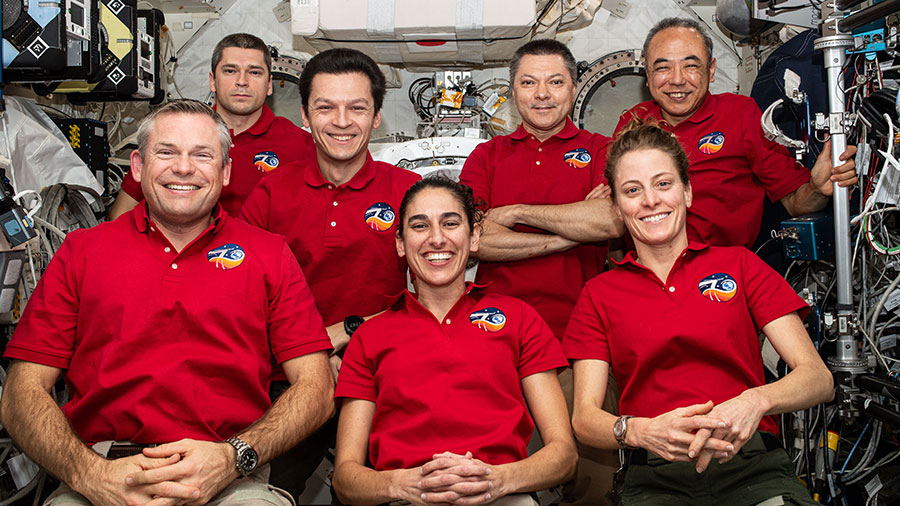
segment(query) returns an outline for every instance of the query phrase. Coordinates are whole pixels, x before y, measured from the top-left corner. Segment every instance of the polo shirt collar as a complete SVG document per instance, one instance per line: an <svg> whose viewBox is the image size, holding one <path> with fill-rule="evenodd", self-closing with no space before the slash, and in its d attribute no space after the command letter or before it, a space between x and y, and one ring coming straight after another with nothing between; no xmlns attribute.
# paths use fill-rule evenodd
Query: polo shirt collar
<svg viewBox="0 0 900 506"><path fill-rule="evenodd" d="M404 290L398 293L387 296L388 306L392 307L402 300L407 309L414 307L421 311L430 312L418 303L416 295L405 288ZM454 306L454 308L459 304L459 300L461 300L474 291L479 292L490 284L490 282L482 284L471 282L466 282L466 288L463 294Z"/></svg>
<svg viewBox="0 0 900 506"><path fill-rule="evenodd" d="M717 98L708 91L699 109L690 117L684 120L695 124L698 124L712 117L715 111L716 107Z"/></svg>
<svg viewBox="0 0 900 506"><path fill-rule="evenodd" d="M377 170L376 165L368 150L366 154L366 159L363 165L350 181L340 187L349 187L355 190L361 190L370 182L374 179ZM330 184L323 176L317 162L306 164L304 179L306 183L313 187L321 187Z"/></svg>
<svg viewBox="0 0 900 506"><path fill-rule="evenodd" d="M563 129L552 137L557 137L563 139L570 139L576 136L580 130L568 116L566 119L566 123ZM524 129L524 124L520 124L518 128L509 136L516 140L522 140L531 137L531 134Z"/></svg>
<svg viewBox="0 0 900 506"><path fill-rule="evenodd" d="M261 115L253 125L245 131L255 136L259 136L264 134L268 131L274 120L275 115L267 105L263 104Z"/></svg>
<svg viewBox="0 0 900 506"><path fill-rule="evenodd" d="M636 250L630 250L621 261L613 259L612 260L616 265L623 266L631 266L646 270L646 267L637 262L637 255ZM690 240L686 249L682 252L682 256L686 251L698 252L708 248L707 244L697 241Z"/></svg>
<svg viewBox="0 0 900 506"><path fill-rule="evenodd" d="M141 233L146 233L149 229L152 220L149 216L147 204L146 200L142 200L134 209L132 213L136 229ZM213 217L213 223L211 227L214 234L221 230L228 218L228 216L220 204L217 203L212 212Z"/></svg>
<svg viewBox="0 0 900 506"><path fill-rule="evenodd" d="M272 110L265 104L263 104L261 115L253 125L242 133L248 133L254 136L259 136L264 134L268 131L274 120L275 116ZM233 129L228 129L232 137L234 137L234 133ZM212 106L215 111L217 106Z"/></svg>

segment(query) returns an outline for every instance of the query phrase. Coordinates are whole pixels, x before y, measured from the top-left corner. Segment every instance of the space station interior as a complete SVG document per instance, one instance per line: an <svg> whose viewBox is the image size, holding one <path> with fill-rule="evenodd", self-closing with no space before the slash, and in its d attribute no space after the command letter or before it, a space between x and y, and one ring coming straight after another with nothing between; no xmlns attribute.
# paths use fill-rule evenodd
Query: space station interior
<svg viewBox="0 0 900 506"><path fill-rule="evenodd" d="M694 20L710 34L716 67L708 92L752 97L761 113L761 136L786 148L797 162L810 169L825 149L837 167L844 152L855 148L855 186L834 185L832 198L820 211L792 217L779 202L765 200L759 235L746 246L780 275L809 308L803 323L812 343L833 377L834 400L778 416L778 437L809 500L823 505L900 505L900 148L900 0L11 0L2 0L2 61L0 97L0 323L5 351L42 276L71 232L101 226L125 189L139 143L138 127L145 115L167 103L185 98L216 104L209 59L221 38L243 31L263 39L271 56L271 91L264 104L276 115L304 128L301 77L310 59L332 48L353 48L374 60L386 79L387 93L367 147L372 158L427 178L438 175L457 181L472 151L498 137L515 136L521 122L508 66L517 48L532 40L554 39L568 46L577 63L575 89L566 124L614 139L623 114L637 104L654 100L648 85L645 36L661 20L674 17ZM3 429L0 433L0 505L43 503L62 478L47 472ZM332 504L333 450L291 491L296 504ZM776 382L790 371L776 348L761 334L760 344L766 382ZM568 502L565 485L541 489L532 495L535 504L618 504L607 498ZM60 407L73 396L62 377L50 391ZM255 162L260 171L276 170L286 157L259 158ZM1 362L0 380L5 388L11 359ZM475 277L479 264L470 260L468 279ZM715 152L725 140L707 139ZM110 256L128 256L128 251L107 251ZM528 450L541 448L536 436Z"/></svg>

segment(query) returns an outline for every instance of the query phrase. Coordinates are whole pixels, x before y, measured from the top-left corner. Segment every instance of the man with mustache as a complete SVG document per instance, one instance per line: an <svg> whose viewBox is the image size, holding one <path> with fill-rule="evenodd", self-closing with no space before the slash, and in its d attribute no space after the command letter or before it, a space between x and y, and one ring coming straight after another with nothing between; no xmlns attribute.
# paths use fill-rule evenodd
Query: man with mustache
<svg viewBox="0 0 900 506"><path fill-rule="evenodd" d="M219 202L230 216L237 216L245 200L262 176L284 164L315 156L315 147L310 134L293 124L290 120L275 115L265 103L266 97L272 95L271 57L268 46L256 36L244 33L227 35L219 42L213 52L209 77L209 86L216 99L215 109L224 120L231 132L233 146L231 152L233 167L231 183L224 188ZM113 220L136 205L144 197L140 185L129 172L125 177L122 188L109 212L109 219Z"/></svg>

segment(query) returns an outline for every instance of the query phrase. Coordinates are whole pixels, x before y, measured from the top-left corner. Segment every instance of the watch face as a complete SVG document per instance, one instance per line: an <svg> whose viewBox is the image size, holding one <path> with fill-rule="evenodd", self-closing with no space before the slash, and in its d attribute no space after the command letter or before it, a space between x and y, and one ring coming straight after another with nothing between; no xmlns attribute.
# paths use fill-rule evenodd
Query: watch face
<svg viewBox="0 0 900 506"><path fill-rule="evenodd" d="M239 467L247 472L253 471L256 467L258 463L258 457L255 451L251 449L248 449L239 455Z"/></svg>

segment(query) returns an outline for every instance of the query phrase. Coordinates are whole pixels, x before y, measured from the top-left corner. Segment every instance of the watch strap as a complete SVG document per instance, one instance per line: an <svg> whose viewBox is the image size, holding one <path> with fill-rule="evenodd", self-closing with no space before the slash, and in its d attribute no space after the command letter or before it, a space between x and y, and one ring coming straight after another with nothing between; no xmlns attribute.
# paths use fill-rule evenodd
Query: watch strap
<svg viewBox="0 0 900 506"><path fill-rule="evenodd" d="M628 428L627 423L629 419L634 417L631 415L622 415L616 420L613 433L616 440L620 447L626 449L631 448L627 445L626 440L627 432Z"/></svg>
<svg viewBox="0 0 900 506"><path fill-rule="evenodd" d="M256 469L258 461L257 453L253 447L236 436L232 436L224 441L229 444L235 449L236 453L235 467L240 474L245 477L252 473ZM253 455L252 461L252 465L249 467L242 465L245 461L244 456L249 453Z"/></svg>
<svg viewBox="0 0 900 506"><path fill-rule="evenodd" d="M345 332L348 336L352 336L355 332L365 321L363 317L356 315L351 315L344 318L343 324Z"/></svg>

